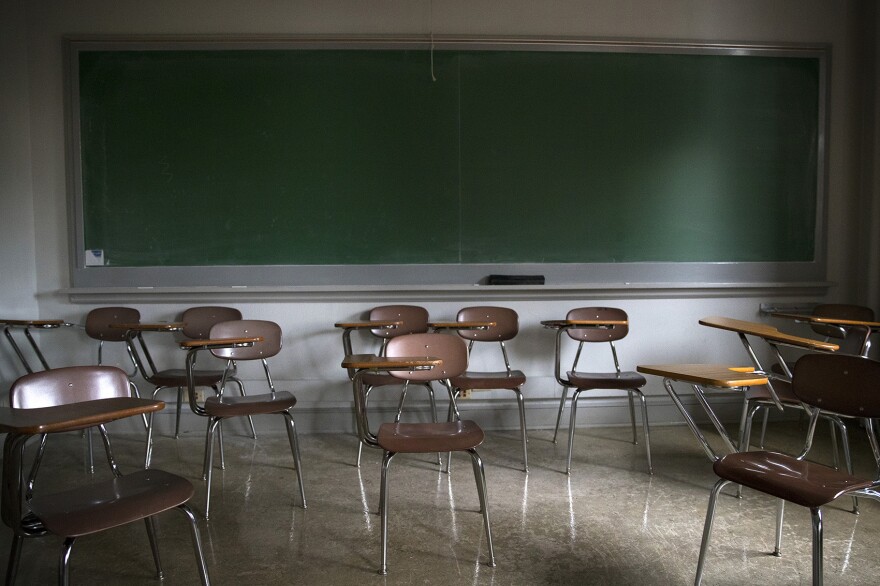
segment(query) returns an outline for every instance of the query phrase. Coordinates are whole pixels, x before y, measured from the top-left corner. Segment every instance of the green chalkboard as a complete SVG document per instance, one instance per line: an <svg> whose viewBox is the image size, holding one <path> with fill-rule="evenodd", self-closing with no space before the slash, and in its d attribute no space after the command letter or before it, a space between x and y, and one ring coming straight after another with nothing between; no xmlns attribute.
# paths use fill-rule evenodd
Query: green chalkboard
<svg viewBox="0 0 880 586"><path fill-rule="evenodd" d="M822 69L819 55L510 50L318 48L125 50L92 48L75 54L81 249L101 249L109 266L148 267L255 265L337 265L694 262L811 262L816 258L821 176Z"/></svg>

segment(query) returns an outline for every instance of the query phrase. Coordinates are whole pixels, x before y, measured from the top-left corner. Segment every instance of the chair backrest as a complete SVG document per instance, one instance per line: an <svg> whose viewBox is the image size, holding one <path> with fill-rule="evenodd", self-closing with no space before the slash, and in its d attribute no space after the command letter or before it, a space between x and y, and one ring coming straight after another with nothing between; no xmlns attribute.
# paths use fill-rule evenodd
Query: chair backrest
<svg viewBox="0 0 880 586"><path fill-rule="evenodd" d="M795 365L792 381L792 391L804 403L832 412L847 416L862 418L880 418L880 362L857 356L837 354L807 354L800 358Z"/></svg>
<svg viewBox="0 0 880 586"><path fill-rule="evenodd" d="M428 331L428 312L424 307L409 305L388 305L373 308L369 313L369 320L394 320L404 322L395 328L378 328L370 330L373 335L384 339L388 339L411 333L424 333Z"/></svg>
<svg viewBox="0 0 880 586"><path fill-rule="evenodd" d="M280 352L282 345L282 332L280 326L275 322L263 320L235 320L215 324L210 330L210 339L253 337L262 337L263 341L257 342L251 347L217 349L211 351L216 357L232 360L252 360L265 359L276 355Z"/></svg>
<svg viewBox="0 0 880 586"><path fill-rule="evenodd" d="M242 314L240 310L231 307L217 306L198 306L186 309L181 316L181 320L184 324L182 331L183 335L191 339L207 339L210 334L211 327L218 323L227 321L242 320Z"/></svg>
<svg viewBox="0 0 880 586"><path fill-rule="evenodd" d="M140 323L140 314L137 309L126 307L104 307L91 310L86 316L85 329L87 336L100 341L125 341L126 330L109 327L113 324L126 323Z"/></svg>
<svg viewBox="0 0 880 586"><path fill-rule="evenodd" d="M10 407L25 409L48 407L100 399L130 396L129 380L125 372L118 368L110 366L76 366L57 368L25 375L14 382L9 393Z"/></svg>
<svg viewBox="0 0 880 586"><path fill-rule="evenodd" d="M412 381L430 381L448 379L460 375L467 369L468 361L467 345L461 338L445 334L435 333L424 333L397 337L390 340L386 350L386 357L391 358L416 356L438 358L443 361L442 365L428 370L396 371L389 372L397 378Z"/></svg>
<svg viewBox="0 0 880 586"><path fill-rule="evenodd" d="M484 321L495 322L496 326L491 326L484 330L474 329L466 329L458 330L458 334L464 339L476 341L505 341L514 338L518 332L518 315L513 309L493 306L475 306L461 309L458 313L456 318L458 322L471 322Z"/></svg>
<svg viewBox="0 0 880 586"><path fill-rule="evenodd" d="M573 328L566 330L570 338L579 342L613 342L624 338L628 333L628 325L615 325L610 327L594 328ZM598 307L585 307L570 310L565 319L574 320L600 320L619 321L628 319L627 313L623 310L618 308Z"/></svg>

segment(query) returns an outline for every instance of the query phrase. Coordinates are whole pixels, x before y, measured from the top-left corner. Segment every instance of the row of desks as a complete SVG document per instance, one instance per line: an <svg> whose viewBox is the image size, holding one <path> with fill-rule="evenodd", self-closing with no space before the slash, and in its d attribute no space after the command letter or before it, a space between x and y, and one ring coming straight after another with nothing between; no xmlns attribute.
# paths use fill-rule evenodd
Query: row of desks
<svg viewBox="0 0 880 586"><path fill-rule="evenodd" d="M44 369L49 369L48 363L31 333L32 330L47 330L73 326L73 324L57 319L42 320L0 319L0 325L4 325L4 335L27 372L34 372L12 334L13 330L22 330L27 340ZM769 325L726 318L707 318L699 322L704 325L729 330L742 335L749 334L782 344L802 347L807 339L788 335ZM787 313L773 313L772 316L790 319L798 322L864 329L865 333L862 349L864 353L871 335L880 330L880 323ZM344 330L343 339L346 355L351 354L350 334L352 330L362 329L393 328L399 326L401 322L388 320L367 322L340 322L334 325ZM588 327L604 327L627 324L620 322L610 322L595 320L544 320L541 325L548 328L556 328L577 326ZM119 324L118 327L133 331L162 331L171 332L180 331L184 324L179 322ZM440 321L428 323L432 330L449 329L482 328L490 327L495 324L488 322L469 322ZM818 350L831 350L834 345L814 342Z"/></svg>
<svg viewBox="0 0 880 586"><path fill-rule="evenodd" d="M706 391L712 389L744 389L754 385L771 385L771 378L758 361L747 336L762 339L777 351L780 345L815 351L833 352L839 348L835 344L789 335L769 325L719 317L701 319L699 324L736 333L742 340L753 362L752 366L689 364L639 365L638 372L662 377L667 391L709 458L713 461L718 457L687 411L674 387L674 382L692 385L696 397L730 451L737 449L706 399ZM3 517L6 521L21 519L20 498L16 498L21 485L21 462L14 452L24 439L32 435L80 429L114 420L159 410L164 406L164 402L131 398L119 398L87 402L76 405L23 410L0 407L0 432L8 433L4 449L3 500ZM348 352L341 366L355 372L435 368L443 363L431 357L388 358L374 355L356 355ZM11 334L11 329L22 328L44 366L49 369L30 333L30 329L50 329L70 325L60 320L0 320L5 327L5 334L22 361L26 363ZM579 327L610 327L627 323L595 320L549 320L541 323L547 328ZM129 331L178 331L184 324L176 323L153 324L118 324ZM394 327L394 322L342 322L335 325L347 331L367 327ZM880 329L880 323L824 320L820 322L867 328L870 334ZM437 322L434 329L471 327L476 328L491 327L490 323ZM182 343L185 348L211 347L212 340L194 340ZM237 341L250 344L259 340L255 338Z"/></svg>
<svg viewBox="0 0 880 586"><path fill-rule="evenodd" d="M702 325L733 332L740 338L752 363L751 367L720 365L673 364L659 365L639 365L637 369L640 373L663 377L666 389L711 458L715 455L685 409L672 384L675 381L693 385L697 399L730 449L733 445L705 397L705 389L744 389L751 386L768 385L772 399L780 410L782 406L773 388L772 377L760 361L749 340L749 336L764 340L775 353L779 364L786 370L785 362L779 350L781 345L805 350L831 352L838 350L838 344L787 334L770 325L722 317L708 317L698 321ZM352 331L362 329L395 328L402 322L387 321L339 322L334 325L343 330L343 341L346 358L343 366L348 369L351 376L359 369L389 370L397 367L387 361L365 360L365 355L353 355L350 337ZM11 333L14 329L21 329L44 368L48 369L49 365L31 333L33 329L53 329L73 325L60 320L0 320L4 327L4 334L27 372L34 372ZM806 323L817 323L865 330L863 349L867 348L869 338L875 332L880 331L880 322L873 322L784 313L774 315ZM626 325L626 321L592 320L545 320L540 324L547 328L593 327L598 328ZM122 323L115 326L131 332L179 332L185 324L178 322L156 323ZM468 322L443 321L429 323L430 329L485 329L496 324L489 322ZM412 361L396 365L402 368L413 367ZM785 372L784 377L790 378L791 372ZM184 343L185 350L193 347Z"/></svg>
<svg viewBox="0 0 880 586"><path fill-rule="evenodd" d="M788 334L771 325L723 317L708 317L698 321L702 325L735 333L742 341L752 366L717 364L680 364L638 365L637 370L644 374L662 377L666 390L710 460L716 460L718 456L689 413L675 387L679 382L691 386L696 399L721 437L727 450L736 451L736 446L707 399L707 392L713 390L744 391L750 387L767 385L774 403L781 411L783 407L773 386L774 375L762 364L749 338L758 338L767 343L786 372L777 378L790 379L791 375L780 352L779 347L788 347L811 351L834 352L840 348L834 343ZM384 371L417 368L431 368L437 366L437 360L430 357L411 357L391 360L383 357L352 354L350 332L359 329L394 328L401 322L387 321L373 322L340 322L334 325L344 330L343 339L346 356L342 364L352 378L360 371ZM807 323L817 323L862 328L867 332L863 349L867 349L867 341L871 334L880 330L880 323L819 317L796 314L777 314L783 317ZM604 328L629 324L625 321L591 320L547 320L541 322L542 326L552 329L571 328ZM491 326L492 324L453 322L435 324L437 329L456 329Z"/></svg>

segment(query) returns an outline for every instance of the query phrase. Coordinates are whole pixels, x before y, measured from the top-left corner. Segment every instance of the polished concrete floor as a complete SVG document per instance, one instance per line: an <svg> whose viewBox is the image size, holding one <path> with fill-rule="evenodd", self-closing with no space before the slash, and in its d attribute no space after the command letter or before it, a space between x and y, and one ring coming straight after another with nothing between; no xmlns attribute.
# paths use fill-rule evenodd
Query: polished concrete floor
<svg viewBox="0 0 880 586"><path fill-rule="evenodd" d="M486 465L497 568L487 567L486 545L471 468L465 455L454 456L451 476L439 472L430 457L397 456L391 467L388 576L378 576L379 537L378 498L380 453L366 450L360 470L353 465L356 448L353 436L318 434L300 437L308 508L302 510L289 449L279 420L258 420L259 441L244 438L243 428L229 426L226 432L227 470L216 473L211 519L200 523L213 584L486 584L507 585L564 584L690 584L693 580L709 489L715 480L710 464L686 427L659 427L651 430L655 475L648 476L643 446L629 443L629 428L590 428L577 430L571 477L564 475L564 448L553 444L548 430L530 431L530 474L520 471L520 446L514 433L490 433L480 451ZM811 584L809 512L796 506L787 507L782 557L771 557L775 505L772 499L748 490L740 501L730 495L721 499L703 584ZM825 508L825 584L875 584L880 566L880 502L862 501L860 516L849 513L850 501L845 498ZM157 584L143 524L138 523L79 540L72 553L72 584ZM198 579L184 517L174 511L159 517L159 539L167 585L197 583ZM157 439L153 466L187 476L196 487L193 508L203 510L205 488L200 476L203 440L197 433ZM75 433L52 438L37 489L90 481L82 467L84 442ZM54 584L60 540L49 537L25 542L18 584ZM143 439L130 434L113 436L117 459L124 469L133 470L142 458ZM796 422L772 425L767 444L794 450L803 430ZM863 434L852 434L857 471L872 478L875 473ZM0 555L7 557L10 530L1 528ZM827 460L826 433L820 434L817 459ZM96 477L106 478L106 467L99 467Z"/></svg>

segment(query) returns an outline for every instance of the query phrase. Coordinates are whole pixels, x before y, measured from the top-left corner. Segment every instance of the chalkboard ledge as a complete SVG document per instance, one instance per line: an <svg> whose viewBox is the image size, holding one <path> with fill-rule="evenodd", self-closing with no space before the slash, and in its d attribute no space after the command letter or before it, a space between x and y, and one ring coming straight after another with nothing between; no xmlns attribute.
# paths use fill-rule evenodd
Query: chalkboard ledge
<svg viewBox="0 0 880 586"><path fill-rule="evenodd" d="M334 286L220 286L166 287L105 287L60 289L58 293L68 298L71 303L146 303L227 301L260 302L298 301L305 302L338 301L406 301L473 299L502 300L602 299L612 297L616 299L683 298L782 296L823 296L834 283L826 281L809 282L693 283L599 283L577 284L515 285L376 285Z"/></svg>

